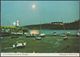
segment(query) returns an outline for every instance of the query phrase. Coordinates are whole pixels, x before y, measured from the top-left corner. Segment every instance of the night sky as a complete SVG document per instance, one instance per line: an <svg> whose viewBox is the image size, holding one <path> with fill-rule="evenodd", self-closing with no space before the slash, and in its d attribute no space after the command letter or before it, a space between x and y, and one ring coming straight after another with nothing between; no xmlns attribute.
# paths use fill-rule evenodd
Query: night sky
<svg viewBox="0 0 80 57"><path fill-rule="evenodd" d="M79 19L79 1L1 1L1 24L5 26L11 26L13 22L16 22L14 21L19 20L20 21L20 25L22 26L27 25L38 24L42 23L57 22L62 22L66 23L64 22L70 23L68 22L73 22ZM33 3L35 5L35 9L32 8Z"/></svg>

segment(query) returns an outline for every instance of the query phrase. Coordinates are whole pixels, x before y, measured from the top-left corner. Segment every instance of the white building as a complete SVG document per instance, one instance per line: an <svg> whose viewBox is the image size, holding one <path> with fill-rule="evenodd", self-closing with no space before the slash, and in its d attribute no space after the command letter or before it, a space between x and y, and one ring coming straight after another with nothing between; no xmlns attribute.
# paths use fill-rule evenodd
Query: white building
<svg viewBox="0 0 80 57"><path fill-rule="evenodd" d="M20 21L18 19L16 22L16 26L20 26Z"/></svg>

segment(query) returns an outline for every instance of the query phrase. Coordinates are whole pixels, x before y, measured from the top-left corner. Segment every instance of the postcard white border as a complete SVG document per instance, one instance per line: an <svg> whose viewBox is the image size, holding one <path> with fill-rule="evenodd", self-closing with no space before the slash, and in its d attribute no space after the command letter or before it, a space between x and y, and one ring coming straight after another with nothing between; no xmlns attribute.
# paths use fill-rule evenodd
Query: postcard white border
<svg viewBox="0 0 80 57"><path fill-rule="evenodd" d="M1 56L79 56L79 53L1 53Z"/></svg>

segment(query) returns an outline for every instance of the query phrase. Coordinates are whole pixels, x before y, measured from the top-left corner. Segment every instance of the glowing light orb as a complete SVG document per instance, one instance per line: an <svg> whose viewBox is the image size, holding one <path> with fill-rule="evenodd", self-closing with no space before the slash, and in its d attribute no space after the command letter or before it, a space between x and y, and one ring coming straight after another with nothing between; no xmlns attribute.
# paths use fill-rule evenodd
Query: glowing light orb
<svg viewBox="0 0 80 57"><path fill-rule="evenodd" d="M16 22L13 22L13 26L16 26Z"/></svg>
<svg viewBox="0 0 80 57"><path fill-rule="evenodd" d="M35 9L36 7L35 3L34 5L33 3L32 8Z"/></svg>

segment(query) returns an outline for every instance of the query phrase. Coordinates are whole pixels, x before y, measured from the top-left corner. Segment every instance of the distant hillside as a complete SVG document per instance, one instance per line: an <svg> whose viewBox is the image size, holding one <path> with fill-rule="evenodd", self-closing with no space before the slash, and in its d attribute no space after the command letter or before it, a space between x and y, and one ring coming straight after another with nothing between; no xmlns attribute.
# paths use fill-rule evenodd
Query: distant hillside
<svg viewBox="0 0 80 57"><path fill-rule="evenodd" d="M23 26L28 28L31 29L41 29L39 28L44 29L58 29L56 30L60 29L58 30L63 29L74 29L75 30L80 28L80 20L77 20L77 21L70 23L64 23L64 24L61 22L54 22L43 24L31 25L25 26Z"/></svg>

